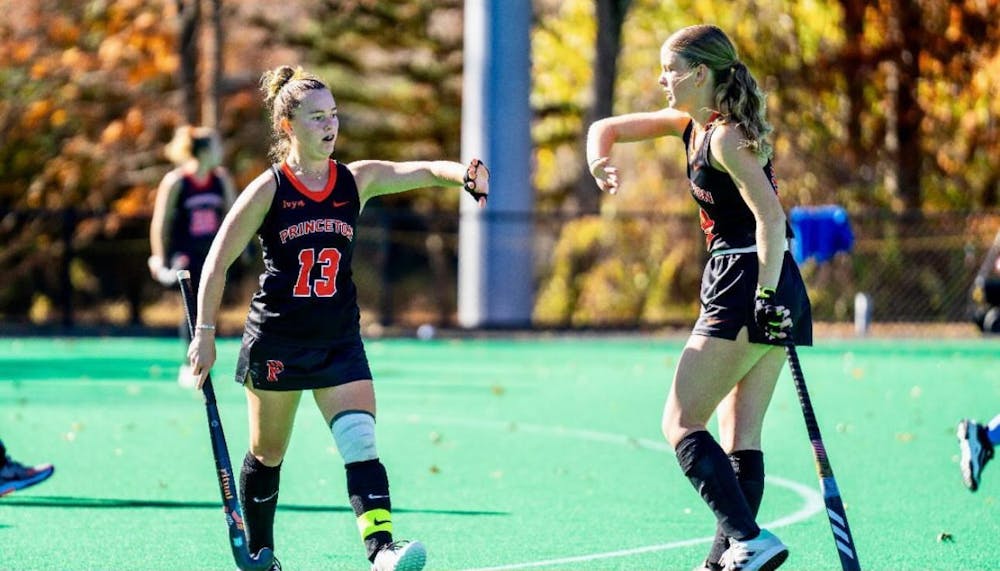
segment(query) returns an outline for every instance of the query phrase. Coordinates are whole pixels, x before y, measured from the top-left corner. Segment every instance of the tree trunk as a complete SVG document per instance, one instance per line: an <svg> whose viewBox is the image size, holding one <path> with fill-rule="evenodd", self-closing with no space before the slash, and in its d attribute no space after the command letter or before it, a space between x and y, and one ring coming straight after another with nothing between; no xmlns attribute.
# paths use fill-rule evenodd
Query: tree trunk
<svg viewBox="0 0 1000 571"><path fill-rule="evenodd" d="M222 11L222 0L210 0L209 26L212 40L207 43L208 53L206 60L204 97L202 103L202 124L215 129L219 129L220 113L221 85L223 73L223 57L224 35Z"/></svg>
<svg viewBox="0 0 1000 571"><path fill-rule="evenodd" d="M916 2L904 1L902 12L902 29L906 31L900 59L900 88L898 94L900 153L898 167L900 171L900 195L904 211L908 213L920 210L922 202L922 149L921 126L925 115L917 96L918 83L920 79L919 56L921 49L920 37L923 29L921 14L922 10Z"/></svg>
<svg viewBox="0 0 1000 571"><path fill-rule="evenodd" d="M176 0L177 11L180 25L180 30L178 48L180 63L179 75L183 98L183 105L185 120L192 125L199 123L198 70L199 51L198 46L198 35L200 20L200 0Z"/></svg>
<svg viewBox="0 0 1000 571"><path fill-rule="evenodd" d="M593 83L593 104L588 110L584 119L584 129L597 120L611 115L613 109L615 80L617 73L617 62L621 44L621 31L631 0L596 0L595 7L597 19L596 53ZM600 201L599 191L592 179L588 165L584 164L576 187L577 211L582 214L596 213L599 209Z"/></svg>
<svg viewBox="0 0 1000 571"><path fill-rule="evenodd" d="M868 73L868 64L861 53L864 45L864 19L866 2L862 0L841 0L841 7L844 13L843 23L846 39L844 51L841 60L845 77L847 104L845 121L846 125L847 139L845 147L847 152L846 160L850 169L857 169L866 153L863 147L862 137L861 116L865 106L863 90Z"/></svg>

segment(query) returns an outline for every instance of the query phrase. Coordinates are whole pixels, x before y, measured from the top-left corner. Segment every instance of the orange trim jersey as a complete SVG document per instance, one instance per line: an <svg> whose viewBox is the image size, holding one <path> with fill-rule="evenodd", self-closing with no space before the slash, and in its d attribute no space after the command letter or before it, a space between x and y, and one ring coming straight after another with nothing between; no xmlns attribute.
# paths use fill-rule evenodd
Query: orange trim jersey
<svg viewBox="0 0 1000 571"><path fill-rule="evenodd" d="M687 171L691 194L700 207L700 224L705 236L708 251L752 246L756 244L756 220L730 175L713 167L710 160L710 143L712 134L717 124L714 116L707 126L701 145L692 150L693 121L688 123L683 135L688 162ZM772 163L770 159L762 168L777 195L778 189ZM791 228L786 223L786 237L793 237Z"/></svg>
<svg viewBox="0 0 1000 571"><path fill-rule="evenodd" d="M335 342L359 336L359 311L351 267L355 241L355 231L360 209L358 190L352 173L343 165L331 160L327 186L320 192L310 191L300 182L286 165L273 165L271 170L277 182L277 188L270 208L258 231L265 269L260 278L260 287L252 298L246 325L247 332L257 339L289 342L308 347L323 347Z"/></svg>

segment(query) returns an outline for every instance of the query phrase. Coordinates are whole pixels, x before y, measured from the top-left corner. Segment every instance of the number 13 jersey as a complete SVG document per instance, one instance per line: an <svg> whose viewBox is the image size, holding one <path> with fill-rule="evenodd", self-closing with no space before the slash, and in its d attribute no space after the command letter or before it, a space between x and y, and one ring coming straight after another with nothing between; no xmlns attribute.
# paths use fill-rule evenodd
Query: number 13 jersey
<svg viewBox="0 0 1000 571"><path fill-rule="evenodd" d="M310 347L318 347L359 336L359 313L356 288L352 278L351 265L360 200L353 174L343 165L331 160L327 185L320 191L311 191L292 173L287 164L273 165L271 169L277 181L277 188L270 208L258 231L265 269L259 279L260 287L252 298L245 330L256 339L289 343Z"/></svg>

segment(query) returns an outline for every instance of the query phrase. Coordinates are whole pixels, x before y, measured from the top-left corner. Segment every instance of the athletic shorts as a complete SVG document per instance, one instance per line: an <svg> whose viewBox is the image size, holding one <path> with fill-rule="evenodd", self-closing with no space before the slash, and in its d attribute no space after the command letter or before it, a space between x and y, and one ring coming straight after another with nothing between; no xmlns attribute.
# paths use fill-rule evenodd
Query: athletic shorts
<svg viewBox="0 0 1000 571"><path fill-rule="evenodd" d="M235 378L236 382L243 384L249 379L255 389L280 391L293 390L307 390L337 386L360 380L372 379L371 373L361 336L320 348L306 347L289 343L272 341L261 341L245 331L237 364Z"/></svg>
<svg viewBox="0 0 1000 571"><path fill-rule="evenodd" d="M756 252L711 256L703 273L700 298L702 310L691 334L734 340L743 327L747 327L749 342L754 343L776 345L783 345L783 340L770 341L754 320L754 310L759 264ZM811 307L805 286L797 265L789 252L785 252L782 268L775 296L777 305L782 305L790 310L793 325L792 338L796 345L812 346L812 326Z"/></svg>

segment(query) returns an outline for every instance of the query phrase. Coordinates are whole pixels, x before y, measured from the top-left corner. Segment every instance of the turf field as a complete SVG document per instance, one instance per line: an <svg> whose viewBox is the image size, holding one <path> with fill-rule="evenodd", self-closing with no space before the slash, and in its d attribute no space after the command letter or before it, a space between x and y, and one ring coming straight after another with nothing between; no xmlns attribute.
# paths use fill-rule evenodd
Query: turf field
<svg viewBox="0 0 1000 571"><path fill-rule="evenodd" d="M661 408L682 341L656 338L538 338L527 340L380 340L367 342L379 399L379 450L391 478L397 537L423 539L429 550L428 569L688 570L702 559L715 524L658 434ZM0 498L0 568L20 570L147 570L232 568L200 393L180 388L175 381L181 347L175 339L0 339L0 434L17 460L56 463L56 475L42 485ZM945 341L868 340L856 342L830 341L799 353L865 570L965 570L1000 569L1000 462L987 467L981 491L971 494L960 483L954 426L963 415L987 420L1000 410L1000 342L983 340ZM345 493L344 472L328 432L311 399L304 397L283 472L276 526L277 553L286 570L367 569ZM769 480L760 519L788 544L792 554L784 570L839 570L798 402L786 368L766 423L764 439ZM230 382L238 341L221 340L216 389L234 463L238 466L245 451L247 426L242 389Z"/></svg>

